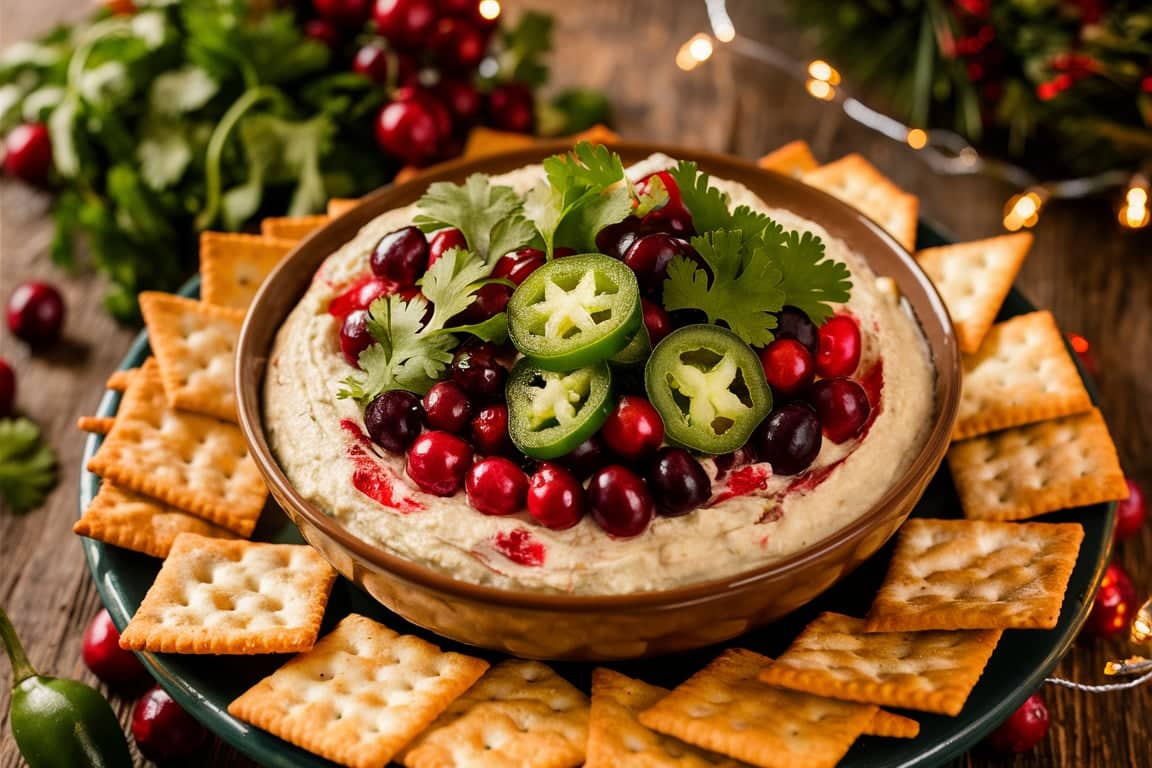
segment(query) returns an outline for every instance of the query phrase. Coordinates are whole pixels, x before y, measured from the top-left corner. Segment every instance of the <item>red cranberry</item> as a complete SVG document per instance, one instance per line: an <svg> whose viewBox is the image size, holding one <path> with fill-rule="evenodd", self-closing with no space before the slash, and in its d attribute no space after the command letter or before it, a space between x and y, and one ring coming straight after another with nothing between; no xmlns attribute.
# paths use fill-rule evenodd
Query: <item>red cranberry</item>
<svg viewBox="0 0 1152 768"><path fill-rule="evenodd" d="M514 462L506 458L497 456L486 458L472 465L467 474L465 484L468 499L472 506L485 515L501 516L513 514L521 510L525 505L529 486L529 478Z"/></svg>
<svg viewBox="0 0 1152 768"><path fill-rule="evenodd" d="M441 14L447 16L455 16L465 18L470 18L475 11L478 4L477 0L437 0L438 9Z"/></svg>
<svg viewBox="0 0 1152 768"><path fill-rule="evenodd" d="M1116 520L1114 531L1114 540L1119 541L1137 535L1143 527L1146 516L1146 509L1144 495L1141 487L1130 478L1126 480L1129 493L1128 498L1117 503ZM4 388L0 387L0 392Z"/></svg>
<svg viewBox="0 0 1152 768"><path fill-rule="evenodd" d="M472 303L462 312L452 320L452 324L479 324L505 311L513 291L509 286L496 283L489 283L479 288L475 293Z"/></svg>
<svg viewBox="0 0 1152 768"><path fill-rule="evenodd" d="M438 231L431 239L429 246L428 268L432 266L445 252L454 248L467 249L467 243L463 233L458 229L452 228Z"/></svg>
<svg viewBox="0 0 1152 768"><path fill-rule="evenodd" d="M493 353L485 349L478 350L473 348L462 347L454 356L452 367L452 378L470 397L482 400L492 400L503 396L507 375L506 369L497 362Z"/></svg>
<svg viewBox="0 0 1152 768"><path fill-rule="evenodd" d="M423 232L415 226L408 226L384 235L375 247L369 259L373 273L384 279L393 281L401 287L413 286L427 268L429 255L429 244Z"/></svg>
<svg viewBox="0 0 1152 768"><path fill-rule="evenodd" d="M473 418L471 424L471 434L473 442L480 454L488 456L509 454L512 450L512 445L508 430L508 415L507 406L503 404L494 404L482 408Z"/></svg>
<svg viewBox="0 0 1152 768"><path fill-rule="evenodd" d="M371 42L359 48L353 58L352 67L354 71L370 79L379 84L383 84L387 82L389 71L388 55L385 46L377 42Z"/></svg>
<svg viewBox="0 0 1152 768"><path fill-rule="evenodd" d="M608 464L607 450L601 437L597 435L592 435L578 445L571 451L556 461L579 478L584 479Z"/></svg>
<svg viewBox="0 0 1152 768"><path fill-rule="evenodd" d="M441 132L442 122L437 110L444 110L442 106L425 99L414 99L405 101L393 101L382 107L377 116L376 125L376 136L379 146L387 153L410 165L421 165L435 158L440 150L440 144L444 136Z"/></svg>
<svg viewBox="0 0 1152 768"><path fill-rule="evenodd" d="M1086 631L1101 637L1109 637L1128 631L1140 606L1140 600L1128 575L1118 563L1112 561L1107 568L1094 600L1094 604L1084 627Z"/></svg>
<svg viewBox="0 0 1152 768"><path fill-rule="evenodd" d="M535 121L533 92L525 85L517 83L508 83L496 87L488 94L487 115L491 125L500 130L523 133L532 133Z"/></svg>
<svg viewBox="0 0 1152 768"><path fill-rule="evenodd" d="M760 358L768 383L776 393L787 396L796 394L806 388L813 382L815 374L815 365L812 357L805 346L795 339L776 339L760 352Z"/></svg>
<svg viewBox="0 0 1152 768"><path fill-rule="evenodd" d="M378 298L396 292L398 287L395 283L374 276L370 274L354 283L341 294L333 298L329 305L328 311L332 315L342 319L352 312L359 309L366 309Z"/></svg>
<svg viewBox="0 0 1152 768"><path fill-rule="evenodd" d="M646 475L647 483L657 505L657 511L664 516L681 516L704 504L711 497L711 482L706 471L685 449L666 446L659 451Z"/></svg>
<svg viewBox="0 0 1152 768"><path fill-rule="evenodd" d="M400 454L407 449L421 432L424 413L420 398L416 394L403 390L389 390L375 397L365 409L365 425L369 435L373 441L390 452Z"/></svg>
<svg viewBox="0 0 1152 768"><path fill-rule="evenodd" d="M685 210L666 207L652 211L643 218L642 223L645 232L660 233L666 233L686 240L696 234L690 214Z"/></svg>
<svg viewBox="0 0 1152 768"><path fill-rule="evenodd" d="M358 355L376 341L368 329L367 322L370 313L366 310L362 309L351 312L344 318L339 333L339 343L341 351L345 359L350 365L359 368Z"/></svg>
<svg viewBox="0 0 1152 768"><path fill-rule="evenodd" d="M638 396L622 396L614 409L609 415L602 428L602 434L610 450L618 456L629 459L635 459L653 452L662 444L664 436L664 426L657 409L647 400Z"/></svg>
<svg viewBox="0 0 1152 768"><path fill-rule="evenodd" d="M859 436L868 419L871 409L865 390L856 382L845 378L832 378L817 381L809 391L809 398L819 418L824 435L835 443L839 444Z"/></svg>
<svg viewBox="0 0 1152 768"><path fill-rule="evenodd" d="M435 430L426 432L418 436L407 451L406 473L424 491L440 496L452 496L463 486L465 475L473 460L473 451L471 446L461 438L447 432Z"/></svg>
<svg viewBox="0 0 1152 768"><path fill-rule="evenodd" d="M90 622L83 636L82 653L83 660L90 670L102 681L110 685L129 685L141 682L149 678L148 672L134 653L121 648L119 644L119 632L113 623L107 610L102 608Z"/></svg>
<svg viewBox="0 0 1152 768"><path fill-rule="evenodd" d="M441 381L434 385L423 398L425 421L429 428L460 434L469 425L472 415L472 405L463 391L454 381Z"/></svg>
<svg viewBox="0 0 1152 768"><path fill-rule="evenodd" d="M533 272L546 263L546 256L543 251L533 248L524 248L508 253L498 259L493 269L492 276L498 278L505 278L519 285Z"/></svg>
<svg viewBox="0 0 1152 768"><path fill-rule="evenodd" d="M859 327L851 317L844 315L837 315L827 320L818 330L819 347L816 356L816 373L823 378L829 378L849 376L857 369L860 360L862 343Z"/></svg>
<svg viewBox="0 0 1152 768"><path fill-rule="evenodd" d="M448 108L432 90L416 82L395 89L392 94L393 101L402 103L413 102L418 102L429 109L436 125L438 135L442 144L452 136L453 126L451 115Z"/></svg>
<svg viewBox="0 0 1152 768"><path fill-rule="evenodd" d="M16 397L16 381L14 372L10 365L4 358L0 358L0 418L6 418L12 414Z"/></svg>
<svg viewBox="0 0 1152 768"><path fill-rule="evenodd" d="M771 463L774 473L782 475L795 475L808 468L818 455L822 444L821 424L815 413L807 405L800 403L789 403L773 411L755 431L750 442L754 448L757 460Z"/></svg>
<svg viewBox="0 0 1152 768"><path fill-rule="evenodd" d="M370 18L372 11L372 0L313 0L312 5L318 15L339 24L354 26L362 25Z"/></svg>
<svg viewBox="0 0 1152 768"><path fill-rule="evenodd" d="M161 762L190 757L204 745L208 736L207 730L172 699L168 693L158 686L145 693L135 704L132 717L132 731L134 739L142 754L150 760Z"/></svg>
<svg viewBox="0 0 1152 768"><path fill-rule="evenodd" d="M595 239L596 245L599 251L614 258L623 260L625 254L638 238L643 230L643 222L634 216L630 216L621 221L602 228L597 234Z"/></svg>
<svg viewBox="0 0 1152 768"><path fill-rule="evenodd" d="M341 42L341 33L339 28L333 21L323 18L314 18L305 22L304 29L305 36L322 44L331 49L337 48Z"/></svg>
<svg viewBox="0 0 1152 768"><path fill-rule="evenodd" d="M431 33L437 18L436 8L431 0L376 0L373 13L378 32L386 37L397 46L415 49L423 46Z"/></svg>
<svg viewBox="0 0 1152 768"><path fill-rule="evenodd" d="M434 92L446 106L459 127L466 127L472 125L478 119L483 107L483 99L472 83L463 79L443 79L433 88Z"/></svg>
<svg viewBox="0 0 1152 768"><path fill-rule="evenodd" d="M529 513L539 522L546 527L555 530L562 530L573 527L582 519L585 511L585 492L579 481L568 471L554 464L545 463L530 477L527 496L527 505Z"/></svg>
<svg viewBox="0 0 1152 768"><path fill-rule="evenodd" d="M654 502L642 479L624 466L611 465L595 473L588 483L587 496L593 518L604 531L613 536L624 538L636 536L646 530L654 515Z"/></svg>
<svg viewBox="0 0 1152 768"><path fill-rule="evenodd" d="M62 296L56 288L45 282L32 281L19 285L10 296L7 309L7 320L9 331L33 347L43 347L55 342L60 337L65 315L65 307Z"/></svg>
<svg viewBox="0 0 1152 768"><path fill-rule="evenodd" d="M777 315L778 323L774 333L776 339L793 339L803 344L814 359L819 351L819 332L816 326L801 309L786 305Z"/></svg>
<svg viewBox="0 0 1152 768"><path fill-rule="evenodd" d="M646 298L642 298L643 322L649 336L650 341L653 347L673 330L673 325L671 317L660 305Z"/></svg>
<svg viewBox="0 0 1152 768"><path fill-rule="evenodd" d="M1006 753L1021 753L1029 751L1043 739L1048 731L1050 718L1042 699L1038 694L1033 694L991 734L986 738L986 744L995 751Z"/></svg>
<svg viewBox="0 0 1152 768"><path fill-rule="evenodd" d="M47 179L52 166L52 146L47 127L41 123L27 123L14 127L4 140L4 149L3 168L6 173L29 184L43 184Z"/></svg>
<svg viewBox="0 0 1152 768"><path fill-rule="evenodd" d="M677 256L684 256L699 262L699 257L694 248L686 241L668 234L656 233L641 237L628 249L623 260L636 274L641 290L649 296L659 295L662 291L669 263Z"/></svg>
<svg viewBox="0 0 1152 768"><path fill-rule="evenodd" d="M465 71L474 69L484 56L487 42L485 35L475 27L460 18L447 17L438 19L430 38L429 46L438 65L448 71Z"/></svg>

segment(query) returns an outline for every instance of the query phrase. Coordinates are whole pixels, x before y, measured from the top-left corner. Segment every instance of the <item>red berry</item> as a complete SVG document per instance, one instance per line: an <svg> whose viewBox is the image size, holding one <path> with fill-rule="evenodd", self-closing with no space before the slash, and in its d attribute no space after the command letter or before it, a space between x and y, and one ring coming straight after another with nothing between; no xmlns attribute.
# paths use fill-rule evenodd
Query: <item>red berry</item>
<svg viewBox="0 0 1152 768"><path fill-rule="evenodd" d="M569 452L557 460L557 463L571 472L579 479L584 479L605 466L609 463L606 447L602 438L598 434L594 434L582 442Z"/></svg>
<svg viewBox="0 0 1152 768"><path fill-rule="evenodd" d="M373 273L385 280L391 281L401 287L409 287L414 285L427 269L429 256L429 244L423 232L415 226L407 226L384 235L375 247L370 257L370 265Z"/></svg>
<svg viewBox="0 0 1152 768"><path fill-rule="evenodd" d="M1107 637L1128 631L1140 606L1136 591L1128 575L1118 563L1112 562L1107 568L1099 589L1094 599L1094 604L1086 623L1085 630L1097 636Z"/></svg>
<svg viewBox="0 0 1152 768"><path fill-rule="evenodd" d="M691 216L686 210L673 208L668 206L652 211L642 218L642 223L645 233L660 233L669 234L679 238L688 239L696 234Z"/></svg>
<svg viewBox="0 0 1152 768"><path fill-rule="evenodd" d="M35 348L46 346L56 341L60 336L65 316L65 308L62 296L56 288L45 282L34 281L21 284L14 290L9 299L7 309L7 322L9 330L16 336Z"/></svg>
<svg viewBox="0 0 1152 768"><path fill-rule="evenodd" d="M465 485L468 498L473 507L485 515L503 516L516 513L525 507L529 484L529 478L515 463L506 458L496 456L486 458L472 465L467 474Z"/></svg>
<svg viewBox="0 0 1152 768"><path fill-rule="evenodd" d="M421 434L411 445L407 454L406 473L424 491L440 496L452 496L463 486L465 475L473 460L473 451L471 446L461 438L447 432L434 430Z"/></svg>
<svg viewBox="0 0 1152 768"><path fill-rule="evenodd" d="M503 396L508 371L497 361L493 346L485 344L480 346L462 346L454 355L452 366L452 378L470 397L480 400L492 400Z"/></svg>
<svg viewBox="0 0 1152 768"><path fill-rule="evenodd" d="M126 685L141 682L149 678L149 674L135 654L120 647L119 642L120 634L113 623L107 610L102 608L90 622L83 636L82 653L83 660L90 670L102 681L110 685Z"/></svg>
<svg viewBox="0 0 1152 768"><path fill-rule="evenodd" d="M813 358L818 354L819 346L819 332L816 326L802 310L786 305L777 315L777 326L774 333L776 339L794 339L800 342L808 351Z"/></svg>
<svg viewBox="0 0 1152 768"><path fill-rule="evenodd" d="M664 233L655 233L640 237L628 249L624 256L623 261L636 275L641 291L650 296L658 296L662 293L669 264L677 257L685 257L697 262L701 260L695 249L686 240Z"/></svg>
<svg viewBox="0 0 1152 768"><path fill-rule="evenodd" d="M855 372L860 360L862 342L859 328L854 319L846 315L837 315L827 320L818 330L818 351L816 357L816 373L823 378L828 378L849 376Z"/></svg>
<svg viewBox="0 0 1152 768"><path fill-rule="evenodd" d="M374 442L390 452L397 454L403 453L412 443L421 432L424 413L420 399L416 394L403 390L395 389L386 391L375 397L365 409L364 421L367 432Z"/></svg>
<svg viewBox="0 0 1152 768"><path fill-rule="evenodd" d="M376 138L379 145L384 151L410 165L419 165L434 159L439 151L442 138L440 118L437 113L437 105L425 99L411 99L403 101L393 101L381 108L376 119Z"/></svg>
<svg viewBox="0 0 1152 768"><path fill-rule="evenodd" d="M1117 503L1116 520L1114 531L1114 540L1117 541L1137 535L1143 527L1146 515L1145 497L1141 488L1133 479L1126 479L1129 493L1128 498Z"/></svg>
<svg viewBox="0 0 1152 768"><path fill-rule="evenodd" d="M787 396L795 394L806 388L813 382L815 374L815 365L811 355L805 346L794 339L776 339L760 352L760 357L768 383L776 393Z"/></svg>
<svg viewBox="0 0 1152 768"><path fill-rule="evenodd" d="M471 424L471 436L478 452L487 456L509 454L513 448L508 431L508 415L507 406L503 404L494 404L482 408L473 418Z"/></svg>
<svg viewBox="0 0 1152 768"><path fill-rule="evenodd" d="M527 496L527 505L529 513L539 522L546 527L555 530L564 530L577 524L585 513L585 492L579 481L568 471L554 464L545 463L530 477Z"/></svg>
<svg viewBox="0 0 1152 768"><path fill-rule="evenodd" d="M454 381L441 381L434 385L423 398L423 405L425 413L425 421L430 428L455 433L461 433L469 426L472 415L472 404L461 388Z"/></svg>
<svg viewBox="0 0 1152 768"><path fill-rule="evenodd" d="M338 47L341 41L341 33L339 27L333 22L324 18L315 18L307 21L304 26L304 34L308 37L323 44L331 49Z"/></svg>
<svg viewBox="0 0 1152 768"><path fill-rule="evenodd" d="M372 14L372 0L313 0L312 5L317 14L338 24L356 26L364 24Z"/></svg>
<svg viewBox="0 0 1152 768"><path fill-rule="evenodd" d="M328 307L329 314L342 319L355 310L366 309L378 298L393 293L397 292L398 286L393 282L379 278L370 273L356 281L342 293L332 299Z"/></svg>
<svg viewBox="0 0 1152 768"><path fill-rule="evenodd" d="M839 444L860 435L868 419L871 408L865 392L857 382L844 378L818 380L812 387L809 393L809 399L816 411L824 435L833 442Z"/></svg>
<svg viewBox="0 0 1152 768"><path fill-rule="evenodd" d="M0 418L6 418L12 414L16 397L16 381L14 372L10 365L4 358L0 358Z"/></svg>
<svg viewBox="0 0 1152 768"><path fill-rule="evenodd" d="M339 333L339 343L342 354L349 365L359 368L358 360L360 353L369 347L375 340L368 329L367 322L369 315L367 310L362 309L351 312L344 318Z"/></svg>
<svg viewBox="0 0 1152 768"><path fill-rule="evenodd" d="M160 762L189 757L201 748L207 740L207 730L172 699L165 690L157 686L145 693L134 705L132 720L132 733L141 753L150 760Z"/></svg>
<svg viewBox="0 0 1152 768"><path fill-rule="evenodd" d="M470 81L457 79L442 79L433 89L434 93L442 100L455 120L458 127L462 128L472 125L478 118L483 107L482 97Z"/></svg>
<svg viewBox="0 0 1152 768"><path fill-rule="evenodd" d="M534 271L545 264L546 256L544 252L534 248L523 248L504 255L497 260L492 272L492 277L499 278L506 278L519 286Z"/></svg>
<svg viewBox="0 0 1152 768"><path fill-rule="evenodd" d="M475 11L480 0L437 0L438 9L441 14L447 16L456 16L466 18L470 18Z"/></svg>
<svg viewBox="0 0 1152 768"><path fill-rule="evenodd" d="M378 32L399 47L415 49L423 46L433 30L437 17L436 9L431 0L376 0L373 13Z"/></svg>
<svg viewBox="0 0 1152 768"><path fill-rule="evenodd" d="M46 126L41 123L26 123L13 128L4 141L4 153L3 168L6 173L29 184L42 184L46 181L52 166L52 151L51 140Z"/></svg>
<svg viewBox="0 0 1152 768"><path fill-rule="evenodd" d="M683 515L704 504L711 497L711 481L701 464L682 448L668 447L661 449L650 465L645 480L658 506L658 512L665 516L678 516Z"/></svg>
<svg viewBox="0 0 1152 768"><path fill-rule="evenodd" d="M452 248L467 249L467 243L463 233L458 229L452 228L438 231L430 240L429 249L428 267L432 266L441 255Z"/></svg>
<svg viewBox="0 0 1152 768"><path fill-rule="evenodd" d="M640 396L626 396L620 398L616 406L603 425L602 434L610 450L618 456L629 459L635 459L656 451L664 440L664 425L656 408L647 400Z"/></svg>
<svg viewBox="0 0 1152 768"><path fill-rule="evenodd" d="M1049 714L1039 694L1033 694L992 733L987 738L986 742L989 747L999 752L1012 753L1022 753L1030 750L1043 739L1049 729Z"/></svg>
<svg viewBox="0 0 1152 768"><path fill-rule="evenodd" d="M437 63L444 69L450 71L465 71L475 69L485 54L487 40L482 32L467 22L457 18L447 17L438 20L430 37L429 46Z"/></svg>
<svg viewBox="0 0 1152 768"><path fill-rule="evenodd" d="M527 86L517 83L509 83L495 87L488 95L487 114L489 123L497 129L514 132L529 133L533 131L535 119L533 93Z"/></svg>
<svg viewBox="0 0 1152 768"><path fill-rule="evenodd" d="M655 507L651 496L643 480L630 470L618 465L610 465L593 475L588 484L587 496L593 518L604 531L611 535L623 538L639 535L646 530L654 515Z"/></svg>
<svg viewBox="0 0 1152 768"><path fill-rule="evenodd" d="M382 85L389 83L389 76L394 75L394 83L405 84L417 69L417 64L410 54L392 51L381 41L372 41L359 48L354 56L352 64L353 70Z"/></svg>
<svg viewBox="0 0 1152 768"><path fill-rule="evenodd" d="M658 304L646 298L642 298L643 322L649 336L650 343L654 346L673 330L673 325L670 315Z"/></svg>
<svg viewBox="0 0 1152 768"><path fill-rule="evenodd" d="M417 101L426 107L431 113L434 119L441 144L446 145L452 137L454 127L449 109L437 93L416 83L402 86L394 91L392 95L394 102L406 102ZM443 154L442 146L438 154Z"/></svg>

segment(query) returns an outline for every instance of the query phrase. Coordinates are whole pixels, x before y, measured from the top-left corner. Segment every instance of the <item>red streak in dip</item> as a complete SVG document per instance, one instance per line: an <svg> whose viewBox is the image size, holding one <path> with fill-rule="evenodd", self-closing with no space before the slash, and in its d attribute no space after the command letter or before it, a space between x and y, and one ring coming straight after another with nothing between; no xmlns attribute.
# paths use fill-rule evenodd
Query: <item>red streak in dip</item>
<svg viewBox="0 0 1152 768"><path fill-rule="evenodd" d="M713 506L734 497L747 495L766 489L771 473L767 467L761 464L753 464L739 469L731 473L726 486L707 506Z"/></svg>
<svg viewBox="0 0 1152 768"><path fill-rule="evenodd" d="M329 314L342 319L352 312L359 309L366 309L377 298L396 292L399 287L396 283L377 277L370 272L353 282L338 295L331 300L328 310Z"/></svg>
<svg viewBox="0 0 1152 768"><path fill-rule="evenodd" d="M499 532L494 536L493 545L499 552L512 561L523 566L540 566L544 564L546 551L544 544L534 539L527 529L518 528L508 532Z"/></svg>
<svg viewBox="0 0 1152 768"><path fill-rule="evenodd" d="M397 494L393 484L393 478L390 472L379 465L373 457L379 458L371 442L358 425L349 419L343 419L340 426L354 438L347 448L347 455L353 462L352 484L360 492L384 506L396 509L405 514L425 508L421 503Z"/></svg>

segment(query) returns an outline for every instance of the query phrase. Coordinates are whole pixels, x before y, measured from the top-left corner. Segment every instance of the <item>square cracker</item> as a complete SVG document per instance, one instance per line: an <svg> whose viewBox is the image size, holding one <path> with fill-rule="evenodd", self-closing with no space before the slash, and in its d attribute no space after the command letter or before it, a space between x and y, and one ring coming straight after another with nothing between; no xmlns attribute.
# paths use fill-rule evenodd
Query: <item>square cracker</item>
<svg viewBox="0 0 1152 768"><path fill-rule="evenodd" d="M917 252L916 259L935 285L951 316L961 351L966 354L976 353L989 330L1033 243L1033 236L1029 233L1014 233L986 239L925 249Z"/></svg>
<svg viewBox="0 0 1152 768"><path fill-rule="evenodd" d="M282 239L257 235L205 231L200 237L201 299L208 304L243 309L248 307L263 282L273 270L296 245L296 239Z"/></svg>
<svg viewBox="0 0 1152 768"><path fill-rule="evenodd" d="M126 649L167 653L247 655L307 651L314 646L336 573L325 559L311 546L215 539L190 533L178 534L154 582L120 638L120 646Z"/></svg>
<svg viewBox="0 0 1152 768"><path fill-rule="evenodd" d="M759 167L789 176L800 177L807 173L816 169L818 165L807 142L799 139L788 143L765 155L756 162Z"/></svg>
<svg viewBox="0 0 1152 768"><path fill-rule="evenodd" d="M911 739L916 738L920 731L920 725L916 720L881 709L876 712L873 719L864 732L865 735L890 738Z"/></svg>
<svg viewBox="0 0 1152 768"><path fill-rule="evenodd" d="M109 544L160 558L167 557L175 539L180 533L191 533L214 538L235 538L235 534L200 518L181 511L165 503L119 487L110 482L105 481L80 518L73 526L74 533Z"/></svg>
<svg viewBox="0 0 1152 768"><path fill-rule="evenodd" d="M125 391L132 377L139 369L137 368L129 368L115 371L109 375L105 385L106 389L121 392Z"/></svg>
<svg viewBox="0 0 1152 768"><path fill-rule="evenodd" d="M299 242L314 232L327 224L330 220L329 216L321 214L320 215L285 217L275 217L263 219L261 223L261 232L264 237Z"/></svg>
<svg viewBox="0 0 1152 768"><path fill-rule="evenodd" d="M1017 523L968 520L910 519L903 525L886 577L868 613L866 630L870 632L1015 628L1048 629L1056 626L1066 589L1084 534L1080 524Z"/></svg>
<svg viewBox="0 0 1152 768"><path fill-rule="evenodd" d="M1092 408L1090 396L1065 346L1063 337L1049 311L1038 311L1015 317L991 328L977 354L962 357L963 373L961 395L953 438L959 440L1007 428L1086 411Z"/></svg>
<svg viewBox="0 0 1152 768"><path fill-rule="evenodd" d="M158 364L168 402L173 408L212 416L228 421L237 421L234 381L236 349L245 314L243 310L217 306L167 293L144 292L138 297L147 328L149 341Z"/></svg>
<svg viewBox="0 0 1152 768"><path fill-rule="evenodd" d="M760 674L760 680L768 684L840 699L952 715L958 714L981 675L1001 635L1001 630L953 632L865 633L865 620L826 612L809 624L779 659Z"/></svg>
<svg viewBox="0 0 1152 768"><path fill-rule="evenodd" d="M77 428L81 431L103 435L107 435L111 430L114 425L115 421L114 417L100 417L82 416L77 419Z"/></svg>
<svg viewBox="0 0 1152 768"><path fill-rule="evenodd" d="M948 462L965 516L969 518L993 520L1022 520L1053 511L1126 498L1128 492L1115 447L1100 412L1094 409L1089 412L1004 431L952 444L948 454Z"/></svg>
<svg viewBox="0 0 1152 768"><path fill-rule="evenodd" d="M408 747L399 760L409 768L443 768L451 766L478 768L574 768L584 763L588 732L589 706L588 697L545 665L534 661L508 660L492 668Z"/></svg>
<svg viewBox="0 0 1152 768"><path fill-rule="evenodd" d="M316 754L351 768L382 768L406 744L427 727L489 667L485 661L456 653L446 653L418 637L401 635L365 617L351 613L309 651L293 659L229 704L228 713Z"/></svg>
<svg viewBox="0 0 1152 768"><path fill-rule="evenodd" d="M239 427L202 415L173 411L168 408L156 361L150 358L132 380L122 400L112 429L88 464L88 470L124 488L145 494L224 527L244 537L250 536L261 513L268 489L248 452Z"/></svg>
<svg viewBox="0 0 1152 768"><path fill-rule="evenodd" d="M806 693L767 687L758 681L758 675L772 662L768 658L744 649L729 649L707 666L639 716L640 723L652 729L704 748L765 768L829 768L838 762L872 721L877 709L874 705L845 702Z"/></svg>
<svg viewBox="0 0 1152 768"><path fill-rule="evenodd" d="M836 197L857 209L876 222L908 250L914 250L919 202L917 197L902 190L862 157L856 154L851 154L806 173L801 177L804 182Z"/></svg>
<svg viewBox="0 0 1152 768"><path fill-rule="evenodd" d="M747 765L717 754L700 749L673 737L658 733L642 725L636 717L640 712L649 708L669 694L669 690L639 681L605 668L598 668L593 672L591 708L586 768L616 768L623 765L632 768L740 768Z"/></svg>

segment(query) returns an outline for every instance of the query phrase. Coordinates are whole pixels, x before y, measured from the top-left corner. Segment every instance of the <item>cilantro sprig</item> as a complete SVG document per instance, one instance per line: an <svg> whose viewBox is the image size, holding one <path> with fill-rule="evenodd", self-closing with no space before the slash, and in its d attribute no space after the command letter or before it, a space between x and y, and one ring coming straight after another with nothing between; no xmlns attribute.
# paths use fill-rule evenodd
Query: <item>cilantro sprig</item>
<svg viewBox="0 0 1152 768"><path fill-rule="evenodd" d="M492 185L487 175L473 174L462 184L439 182L432 184L416 205L420 212L414 219L414 224L426 232L453 227L461 231L470 249L490 262L507 253L531 242L536 236L535 228L524 218L522 200L510 186Z"/></svg>
<svg viewBox="0 0 1152 768"><path fill-rule="evenodd" d="M0 420L0 496L13 511L20 512L39 506L56 482L56 456L52 449L42 439L40 427L26 418Z"/></svg>

